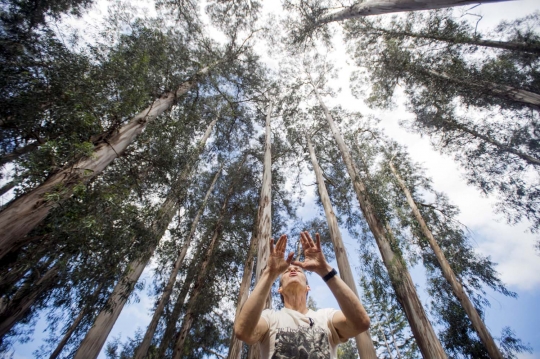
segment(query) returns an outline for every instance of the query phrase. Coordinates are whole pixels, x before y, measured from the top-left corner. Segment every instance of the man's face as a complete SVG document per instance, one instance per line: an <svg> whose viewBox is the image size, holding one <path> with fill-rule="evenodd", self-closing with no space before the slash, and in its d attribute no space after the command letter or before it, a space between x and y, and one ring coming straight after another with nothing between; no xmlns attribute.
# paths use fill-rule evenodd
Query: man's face
<svg viewBox="0 0 540 359"><path fill-rule="evenodd" d="M302 268L294 265L291 265L282 273L280 281L280 287L285 288L292 284L295 285L307 286L307 279L304 272Z"/></svg>

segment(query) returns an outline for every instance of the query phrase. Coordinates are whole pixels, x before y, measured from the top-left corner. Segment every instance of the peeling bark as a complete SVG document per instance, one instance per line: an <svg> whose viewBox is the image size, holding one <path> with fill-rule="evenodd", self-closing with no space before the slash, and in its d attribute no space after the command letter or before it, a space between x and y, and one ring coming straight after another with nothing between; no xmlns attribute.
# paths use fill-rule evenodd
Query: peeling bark
<svg viewBox="0 0 540 359"><path fill-rule="evenodd" d="M131 119L127 124L123 126L106 141L95 146L93 155L68 166L51 176L41 185L12 202L0 212L0 251L0 259L18 245L22 243L28 243L28 239L24 237L47 216L53 206L71 196L73 188L80 183L86 183L99 174L117 157L122 155L127 148L145 128L147 124L172 107L176 98L183 95L197 83L199 79L210 71L211 67L206 67L201 70L190 80L185 82L174 92L170 92L157 99L147 108ZM53 201L48 199L50 194L55 194L60 199Z"/></svg>
<svg viewBox="0 0 540 359"><path fill-rule="evenodd" d="M464 290L463 287L456 277L454 272L447 260L445 256L423 218L409 190L397 171L392 162L389 162L389 166L398 183L399 186L404 193L414 215L420 226L422 233L426 238L436 257L444 277L451 286L455 296L460 302L470 319L478 335L485 346L491 359L503 359L503 356L499 349L496 345L488 329Z"/></svg>
<svg viewBox="0 0 540 359"><path fill-rule="evenodd" d="M351 269L336 217L326 188L322 171L319 165L313 145L309 136L307 136L307 142L313 168L316 176L316 180L320 197L325 213L336 258L341 278L354 293L359 298L354 278ZM355 337L357 347L360 359L377 359L377 355L368 329L366 331L360 334Z"/></svg>

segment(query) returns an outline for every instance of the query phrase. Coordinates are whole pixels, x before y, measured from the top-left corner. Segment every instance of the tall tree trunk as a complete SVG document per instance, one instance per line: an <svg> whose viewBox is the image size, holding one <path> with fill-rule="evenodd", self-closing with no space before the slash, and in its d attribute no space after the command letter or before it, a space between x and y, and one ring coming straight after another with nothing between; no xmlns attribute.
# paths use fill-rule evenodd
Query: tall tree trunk
<svg viewBox="0 0 540 359"><path fill-rule="evenodd" d="M540 44L538 43L515 42L509 41L501 41L477 39L463 36L455 37L441 35L416 33L411 31L396 31L378 27L370 27L365 29L368 31L372 30L374 33L392 36L401 36L424 39L433 40L455 44L463 44L486 47L501 49L506 50L523 52L540 54Z"/></svg>
<svg viewBox="0 0 540 359"><path fill-rule="evenodd" d="M88 313L90 308L92 307L99 296L101 291L104 286L104 282L100 283L91 296L91 298L87 305L86 304L72 323L55 349L50 355L49 359L55 359L59 356L63 349L66 344L81 322Z"/></svg>
<svg viewBox="0 0 540 359"><path fill-rule="evenodd" d="M271 153L271 116L274 102L270 102L267 112L265 131L265 146L263 170L263 175L261 191L259 202L258 216L259 226L257 232L258 244L255 280L256 285L266 266L269 254L269 241L272 234L271 221L271 204L272 200L271 193L272 176L271 171L272 162ZM248 359L260 359L260 352L259 343L256 343L249 347ZM265 308L271 308L271 296L269 295L265 304Z"/></svg>
<svg viewBox="0 0 540 359"><path fill-rule="evenodd" d="M166 329L161 340L156 358L164 358L167 349L171 343L173 338L176 331L176 323L178 322L182 309L184 306L185 299L189 291L192 282L193 276L188 271L188 273L175 303L171 316L167 322ZM192 266L188 267L191 269L197 270L196 276L198 275L198 271L200 271L200 267L195 268Z"/></svg>
<svg viewBox="0 0 540 359"><path fill-rule="evenodd" d="M375 0L371 1L357 3L342 10L322 16L314 25L319 26L323 24L337 21L341 21L358 17L408 11L426 10L483 3L506 1L504 0L422 0Z"/></svg>
<svg viewBox="0 0 540 359"><path fill-rule="evenodd" d="M94 151L92 155L64 168L50 177L38 187L16 199L0 212L0 255L0 259L21 242L27 243L28 239L23 237L27 234L46 217L55 203L49 202L46 198L46 194L57 193L62 201L70 197L74 186L80 183L85 183L103 171L114 159L123 154L126 149L145 128L147 124L172 107L176 98L185 94L205 75L211 70L213 65L201 70L191 79L181 84L175 92L170 92L157 99L147 108L134 117L109 138L105 141L95 146Z"/></svg>
<svg viewBox="0 0 540 359"><path fill-rule="evenodd" d="M454 272L447 260L445 256L428 227L416 205L412 196L408 188L390 160L389 166L397 181L399 186L404 193L414 215L420 226L422 233L426 238L436 257L444 277L451 286L455 296L459 300L470 319L478 335L485 346L491 359L503 359L503 355L499 350L485 324L460 283L456 277Z"/></svg>
<svg viewBox="0 0 540 359"><path fill-rule="evenodd" d="M152 239L148 249L143 256L131 262L122 278L118 282L111 295L105 308L101 311L96 319L94 324L85 337L73 359L84 359L97 358L110 332L122 310L135 285L151 257L160 240L166 232L167 228L185 197L187 184L195 164L207 141L217 120L217 118L211 122L193 154L193 163L189 163L172 186L166 199L159 210L151 229Z"/></svg>
<svg viewBox="0 0 540 359"><path fill-rule="evenodd" d="M31 143L19 148L17 148L10 153L6 154L5 154L1 157L0 158L0 166L4 165L17 159L21 156L32 151L40 146L45 142L41 140Z"/></svg>
<svg viewBox="0 0 540 359"><path fill-rule="evenodd" d="M27 283L20 288L10 301L2 303L2 306L0 314L0 338L4 337L6 333L10 331L17 322L23 317L42 293L53 285L59 272L59 265L55 265L51 268L36 281L31 281L31 283Z"/></svg>
<svg viewBox="0 0 540 359"><path fill-rule="evenodd" d="M346 251L344 246L336 217L332 207L328 193L325 184L322 171L319 165L311 139L308 134L306 137L313 168L316 176L316 180L321 201L324 209L337 262L340 274L340 276L343 280L355 294L359 298L355 282L348 259ZM366 331L356 336L356 344L360 359L377 359L377 355L368 329Z"/></svg>
<svg viewBox="0 0 540 359"><path fill-rule="evenodd" d="M434 71L421 69L421 71L434 77L475 89L488 93L492 96L522 104L540 111L540 94L506 85L485 81L479 81L475 80L474 82L459 79L452 76Z"/></svg>
<svg viewBox="0 0 540 359"><path fill-rule="evenodd" d="M187 309L177 338L173 352L172 359L180 359L182 356L184 348L184 344L195 317L194 307L198 300L207 279L208 267L212 260L214 252L222 233L222 224L227 212L228 203L233 193L237 181L233 180L228 190L224 201L221 207L219 216L214 227L212 238L206 252L204 260L200 266L200 270L194 287L187 305Z"/></svg>
<svg viewBox="0 0 540 359"><path fill-rule="evenodd" d="M360 207L380 250L384 264L387 269L398 300L403 307L420 350L424 358L431 359L447 358L445 353L427 317L409 272L400 255L394 252L382 221L378 217L374 206L370 200L364 184L361 180L358 170L353 162L348 148L343 139L339 130L319 94L315 86L311 80L317 98L325 114L326 119L340 151L353 185Z"/></svg>
<svg viewBox="0 0 540 359"><path fill-rule="evenodd" d="M392 351L391 350L385 334L383 330L380 327L379 330L381 333L383 337L388 353L390 357L390 359L393 359Z"/></svg>
<svg viewBox="0 0 540 359"><path fill-rule="evenodd" d="M0 188L0 196L4 195L6 193L10 190L15 187L16 183L15 181L11 181L5 184L1 187Z"/></svg>
<svg viewBox="0 0 540 359"><path fill-rule="evenodd" d="M259 223L258 212L255 215L254 227L252 233L247 257L244 266L244 270L238 296L235 317L236 318L239 314L248 297L253 271L255 254L258 243L258 233ZM236 336L233 329L227 359L240 359L241 357L243 344Z"/></svg>
<svg viewBox="0 0 540 359"><path fill-rule="evenodd" d="M200 208L195 217L192 223L189 234L186 238L184 243L171 272L166 286L165 287L144 337L134 356L135 359L142 359L146 356L152 340L160 318L161 318L163 311L168 302L174 286L178 272L183 262L187 252L191 244L192 239L195 233L200 218L205 208L209 198L222 171L223 165L221 165L214 178L205 196Z"/></svg>

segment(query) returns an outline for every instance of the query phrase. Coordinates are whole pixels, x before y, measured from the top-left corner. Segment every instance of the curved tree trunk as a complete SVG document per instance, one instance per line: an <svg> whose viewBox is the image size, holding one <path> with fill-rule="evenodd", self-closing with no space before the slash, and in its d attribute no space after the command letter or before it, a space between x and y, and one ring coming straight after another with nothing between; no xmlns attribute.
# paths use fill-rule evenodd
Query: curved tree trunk
<svg viewBox="0 0 540 359"><path fill-rule="evenodd" d="M320 168L313 145L309 136L306 136L309 151L314 171L316 176L316 180L320 197L325 213L329 229L340 274L340 276L343 280L355 294L359 298L355 282L348 259L347 254L342 239L337 220L331 204L330 199L325 184L321 168ZM366 331L356 336L356 344L360 359L377 359L377 355L368 329Z"/></svg>
<svg viewBox="0 0 540 359"><path fill-rule="evenodd" d="M325 114L326 119L340 151L353 185L360 207L379 248L398 300L402 306L409 322L419 348L424 358L429 359L446 359L447 357L427 317L409 272L400 255L394 252L383 222L378 218L377 213L367 194L364 183L360 179L359 172L352 160L349 150L342 137L340 132L327 108L320 97L316 88L311 80L317 98Z"/></svg>
<svg viewBox="0 0 540 359"><path fill-rule="evenodd" d="M244 264L244 270L242 280L240 286L236 309L235 318L238 316L249 295L249 289L251 282L253 271L255 254L258 243L258 231L259 225L258 212L255 215L254 227L252 233L248 251L248 255ZM227 359L240 359L241 357L243 344L236 336L234 332L234 326L233 329Z"/></svg>
<svg viewBox="0 0 540 359"><path fill-rule="evenodd" d="M189 234L188 234L171 272L166 286L165 287L144 337L134 356L135 359L142 359L146 356L151 343L160 318L161 318L164 309L168 302L174 286L178 272L183 262L187 252L191 244L192 239L195 233L200 218L206 206L208 200L222 171L223 165L221 165L214 178L205 196L200 208L195 217L192 223Z"/></svg>
<svg viewBox="0 0 540 359"><path fill-rule="evenodd" d="M269 241L272 235L271 222L271 204L272 200L271 193L272 176L271 171L272 162L271 153L271 117L273 106L273 102L271 102L267 110L265 133L265 147L264 154L263 175L261 193L259 200L258 221L259 226L257 232L258 244L256 269L255 278L255 285L256 285L266 266L269 253ZM248 359L259 359L260 355L259 342L250 346L248 354ZM271 308L271 296L269 295L266 301L265 308Z"/></svg>
<svg viewBox="0 0 540 359"><path fill-rule="evenodd" d="M392 162L388 164L397 181L399 186L404 193L415 217L419 224L421 229L436 257L444 277L451 286L455 296L459 300L470 319L478 335L488 351L490 358L495 359L503 359L503 356L499 349L496 345L490 333L485 324L455 275L443 252L439 246L417 207L411 194L405 183L396 170Z"/></svg>
<svg viewBox="0 0 540 359"><path fill-rule="evenodd" d="M201 70L191 79L181 84L177 91L168 93L157 99L147 108L134 117L109 138L105 141L95 146L93 155L83 159L72 165L68 166L51 176L38 187L16 199L0 212L0 255L0 259L14 248L17 244L29 242L27 238L22 238L28 233L47 216L54 204L47 200L47 194L56 193L62 201L70 197L74 186L80 183L85 183L103 171L114 159L123 154L126 149L145 128L147 124L172 107L176 98L185 94L197 83L199 79L210 71L212 67L206 67Z"/></svg>
<svg viewBox="0 0 540 359"><path fill-rule="evenodd" d="M186 189L189 178L196 163L189 163L172 186L152 225L151 232L153 236L152 241L147 251L142 257L135 260L129 264L125 274L119 281L111 294L106 306L99 314L94 324L80 345L73 359L84 359L97 358L110 332L134 288L135 285L151 257L160 240L165 233L169 224L182 203L186 193ZM192 159L196 162L206 143L217 120L217 118L211 122L193 155Z"/></svg>
<svg viewBox="0 0 540 359"><path fill-rule="evenodd" d="M417 0L373 0L364 2L357 3L343 10L325 15L321 19L317 21L315 25L319 26L329 22L341 21L358 17L377 15L399 12L436 9L450 7L468 5L475 5L479 3L501 2L506 0Z"/></svg>
<svg viewBox="0 0 540 359"><path fill-rule="evenodd" d="M12 329L15 324L24 316L41 294L53 284L59 271L59 265L55 265L36 281L31 283L27 283L21 287L9 302L3 302L0 314L0 338L3 338L7 332Z"/></svg>

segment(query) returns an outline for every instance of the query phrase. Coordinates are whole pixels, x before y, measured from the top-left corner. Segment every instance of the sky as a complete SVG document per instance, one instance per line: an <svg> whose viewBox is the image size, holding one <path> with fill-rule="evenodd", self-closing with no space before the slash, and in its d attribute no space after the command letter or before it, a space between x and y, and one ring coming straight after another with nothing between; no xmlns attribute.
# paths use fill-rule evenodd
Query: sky
<svg viewBox="0 0 540 359"><path fill-rule="evenodd" d="M508 289L518 294L517 300L489 291L488 296L492 304L485 314L486 325L496 338L504 327L509 325L522 340L532 346L533 354L520 354L519 359L540 358L540 274L540 257L533 247L538 237L526 232L527 224L523 223L513 226L507 225L502 217L493 211L494 200L482 196L478 190L465 184L462 171L452 159L433 150L427 138L405 131L398 122L410 115L401 103L393 111L378 111L374 114L381 119L381 125L387 135L407 147L412 158L423 165L428 176L432 178L434 188L447 194L452 202L461 209L459 220L471 229L475 251L490 258L498 264L496 268ZM524 0L480 5L470 11L483 16L479 29L491 29L501 21L521 17L540 9L540 0ZM132 336L137 329L145 329L150 320L153 299L147 296L148 285L138 295L141 301L126 305L108 339L119 337L123 340ZM324 99L329 106L340 105L349 110L359 110L367 114L371 111L359 100L353 97L348 86L349 75L353 68L346 63L347 56L342 46L338 45L329 56L340 70L339 77L330 84L334 88L342 88L338 97ZM311 294L320 307L337 307L337 303L322 280L313 274L310 278ZM39 320L34 341L15 345L14 359L32 359L32 352L40 346L46 324L44 320ZM298 212L299 217L307 221L320 213L315 204L316 195L314 186L306 188L305 205ZM347 233L342 232L351 264L356 267L358 263L358 241ZM411 273L423 303L428 302L425 290L425 277L421 268L412 268ZM277 1L265 5L265 12L279 12L279 5ZM106 12L102 4L100 8L84 20L99 18ZM144 272L141 280L150 283L152 274L150 268ZM315 183L313 174L305 173L304 185ZM275 65L275 59L268 58L269 65ZM353 269L353 273L358 277L358 270ZM105 358L103 351L98 358Z"/></svg>

